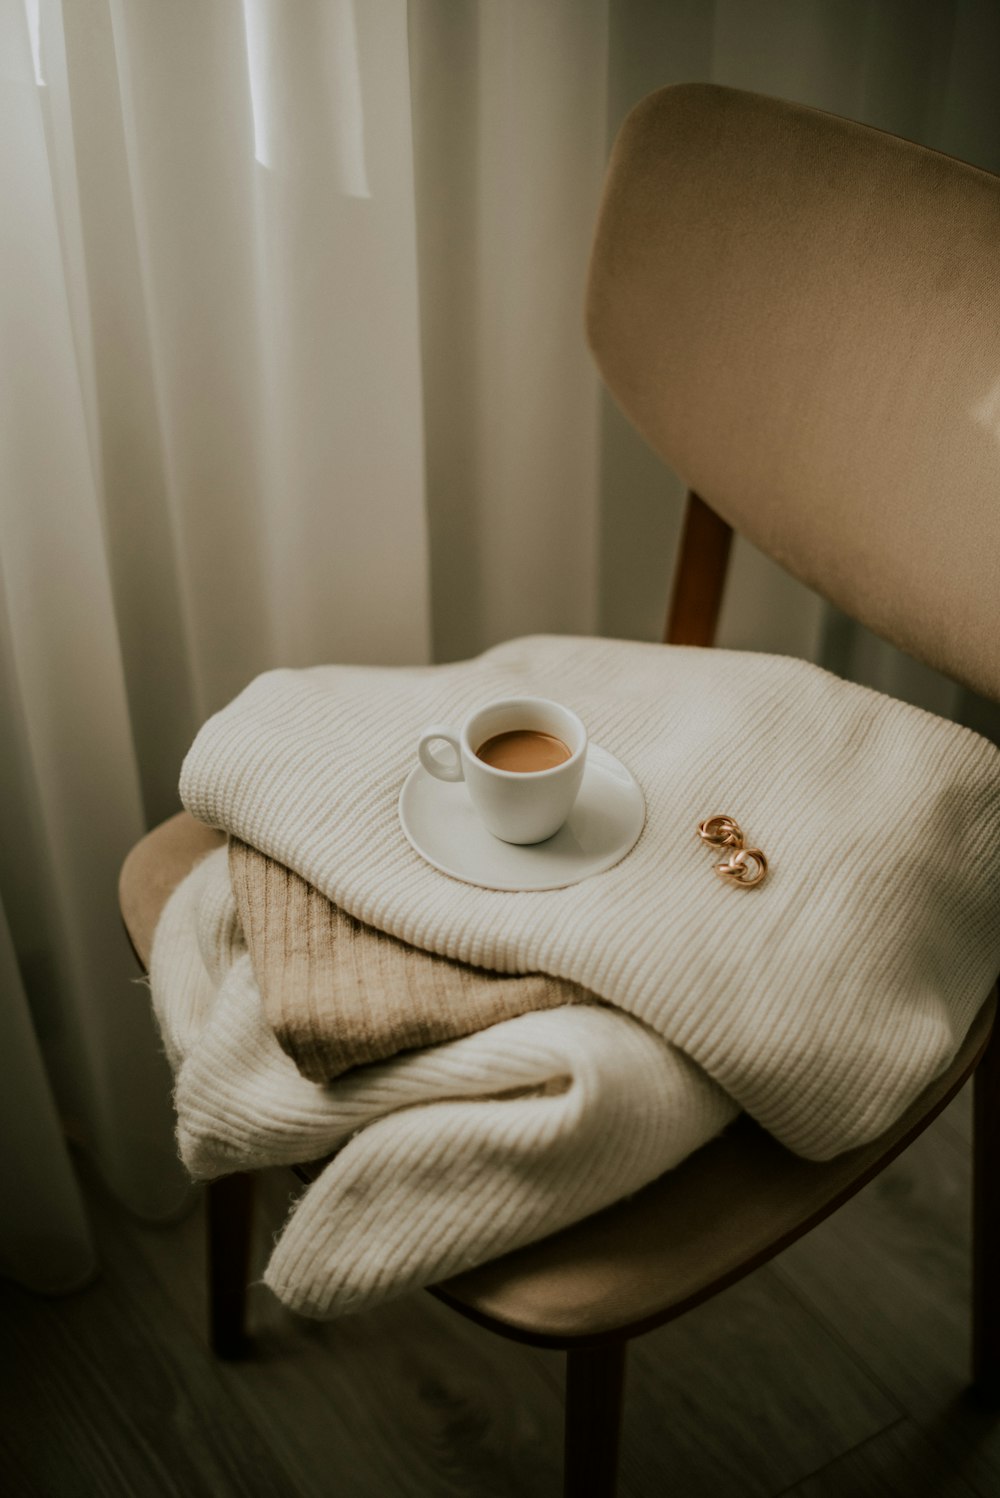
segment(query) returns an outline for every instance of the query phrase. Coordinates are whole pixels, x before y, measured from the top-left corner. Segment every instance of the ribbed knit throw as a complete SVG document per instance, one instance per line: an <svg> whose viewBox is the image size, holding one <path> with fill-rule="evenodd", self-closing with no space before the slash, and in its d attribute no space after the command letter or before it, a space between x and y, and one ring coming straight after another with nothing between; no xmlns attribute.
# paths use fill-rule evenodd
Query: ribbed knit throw
<svg viewBox="0 0 1000 1498"><path fill-rule="evenodd" d="M471 661L431 668L322 667L265 673L202 728L183 765L180 794L190 812L279 860L355 918L426 950L502 972L543 972L569 979L631 1014L690 1055L749 1112L794 1150L821 1159L877 1136L950 1060L1000 966L1000 750L970 731L797 660L764 655L569 637L535 637L508 642ZM551 696L578 711L594 740L619 757L638 779L647 800L647 825L636 847L616 868L565 890L501 894L460 883L427 866L402 835L395 805L422 727L430 721L461 722L475 705L496 697L527 693ZM767 881L752 891L733 887L714 875L712 854L695 836L699 820L716 812L732 815L771 861Z"/></svg>
<svg viewBox="0 0 1000 1498"><path fill-rule="evenodd" d="M281 862L356 919L448 958L511 973L545 972L575 982L621 1012L586 1004L517 1018L465 1039L352 1073L328 1089L306 1082L282 1052L263 1017L222 856L221 879L197 870L168 906L154 942L153 992L177 1075L182 1155L198 1175L325 1152L354 1132L294 1213L268 1269L268 1281L297 1308L327 1315L528 1241L638 1187L721 1126L736 1101L798 1153L822 1159L879 1135L950 1060L1000 966L1000 752L970 731L789 658L587 639L542 637L509 642L470 662L420 670L330 667L267 673L204 726L185 762L180 789L189 811ZM466 886L428 867L401 834L395 805L421 728L431 720L456 723L493 696L548 695L576 709L598 742L629 766L647 797L647 825L636 847L616 868L562 891L500 893ZM731 814L771 862L767 881L750 891L720 881L695 826L712 813Z"/></svg>
<svg viewBox="0 0 1000 1498"><path fill-rule="evenodd" d="M305 1077L322 1083L356 1067L387 1059L400 1052L436 1044L484 1029L520 1014L570 1004L585 996L574 984L542 974L519 976L495 974L431 955L361 923L338 908L296 874L236 838L229 839L229 870L238 921L249 953L265 1017L279 1043Z"/></svg>

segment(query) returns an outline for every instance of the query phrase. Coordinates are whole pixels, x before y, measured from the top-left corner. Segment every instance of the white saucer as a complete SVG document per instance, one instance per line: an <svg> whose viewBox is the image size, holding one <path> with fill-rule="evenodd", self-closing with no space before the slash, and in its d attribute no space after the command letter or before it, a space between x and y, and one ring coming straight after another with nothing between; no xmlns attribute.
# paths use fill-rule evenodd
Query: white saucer
<svg viewBox="0 0 1000 1498"><path fill-rule="evenodd" d="M645 805L642 793L632 774L609 752L591 743L580 792L568 820L556 834L544 842L531 845L509 845L488 832L475 811L464 782L444 782L428 774L418 763L402 785L397 809L402 829L414 849L436 869L466 883L499 891L533 891L568 887L617 864L634 846L645 824Z"/></svg>

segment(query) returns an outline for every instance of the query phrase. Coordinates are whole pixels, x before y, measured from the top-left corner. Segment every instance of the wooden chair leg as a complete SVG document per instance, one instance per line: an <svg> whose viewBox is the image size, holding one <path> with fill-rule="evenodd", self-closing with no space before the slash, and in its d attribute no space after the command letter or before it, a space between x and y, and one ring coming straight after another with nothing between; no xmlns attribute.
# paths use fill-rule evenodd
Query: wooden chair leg
<svg viewBox="0 0 1000 1498"><path fill-rule="evenodd" d="M998 1021L974 1075L973 1206L973 1320L972 1361L973 1381L981 1388L1000 1395L1000 1025Z"/></svg>
<svg viewBox="0 0 1000 1498"><path fill-rule="evenodd" d="M206 1204L209 1307L209 1337L212 1350L219 1357L228 1359L241 1357L247 1349L246 1326L246 1297L252 1229L253 1179L251 1174L239 1173L222 1177L208 1183Z"/></svg>
<svg viewBox="0 0 1000 1498"><path fill-rule="evenodd" d="M618 1453L622 1411L627 1343L624 1339L592 1348L568 1349L566 1366L564 1498L614 1498L617 1484Z"/></svg>

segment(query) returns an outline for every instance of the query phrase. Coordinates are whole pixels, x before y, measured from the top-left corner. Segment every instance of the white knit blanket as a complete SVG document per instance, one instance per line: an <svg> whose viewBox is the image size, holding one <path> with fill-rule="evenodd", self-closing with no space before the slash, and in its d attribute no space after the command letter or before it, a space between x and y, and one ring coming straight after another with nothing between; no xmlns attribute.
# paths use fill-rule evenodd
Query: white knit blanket
<svg viewBox="0 0 1000 1498"><path fill-rule="evenodd" d="M362 1127L310 1189L280 1241L267 1278L293 1305L325 1315L436 1277L548 1232L647 1182L721 1127L737 1102L798 1153L822 1159L877 1136L950 1060L1000 966L1000 752L970 731L791 659L587 639L543 637L509 642L468 663L420 669L326 667L264 674L202 729L182 769L181 795L190 812L284 862L355 917L429 950L502 971L542 970L574 980L620 1011L583 1007L525 1016L468 1039L360 1073L324 1089L302 1081L267 1032L228 904L223 862L210 859L174 896L157 932L152 972L154 998L177 1065L181 1148L196 1174L323 1154ZM511 895L466 886L426 866L401 834L395 800L427 721L460 722L480 701L529 691L566 702L637 777L647 798L647 826L633 852L614 869L565 890ZM732 814L771 861L767 882L748 892L718 879L695 826L712 813ZM529 1086L541 1096L498 1096Z"/></svg>

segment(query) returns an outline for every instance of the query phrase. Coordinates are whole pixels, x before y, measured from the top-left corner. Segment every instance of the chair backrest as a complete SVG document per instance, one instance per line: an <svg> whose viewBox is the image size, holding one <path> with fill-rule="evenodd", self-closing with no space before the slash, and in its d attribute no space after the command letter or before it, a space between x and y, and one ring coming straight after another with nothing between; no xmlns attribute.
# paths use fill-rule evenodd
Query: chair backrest
<svg viewBox="0 0 1000 1498"><path fill-rule="evenodd" d="M887 639L985 694L1000 700L1000 177L871 128L808 108L712 85L692 84L663 89L642 101L625 121L612 154L592 255L587 304L588 337L603 378L628 417L656 450L716 512L794 574Z"/></svg>

